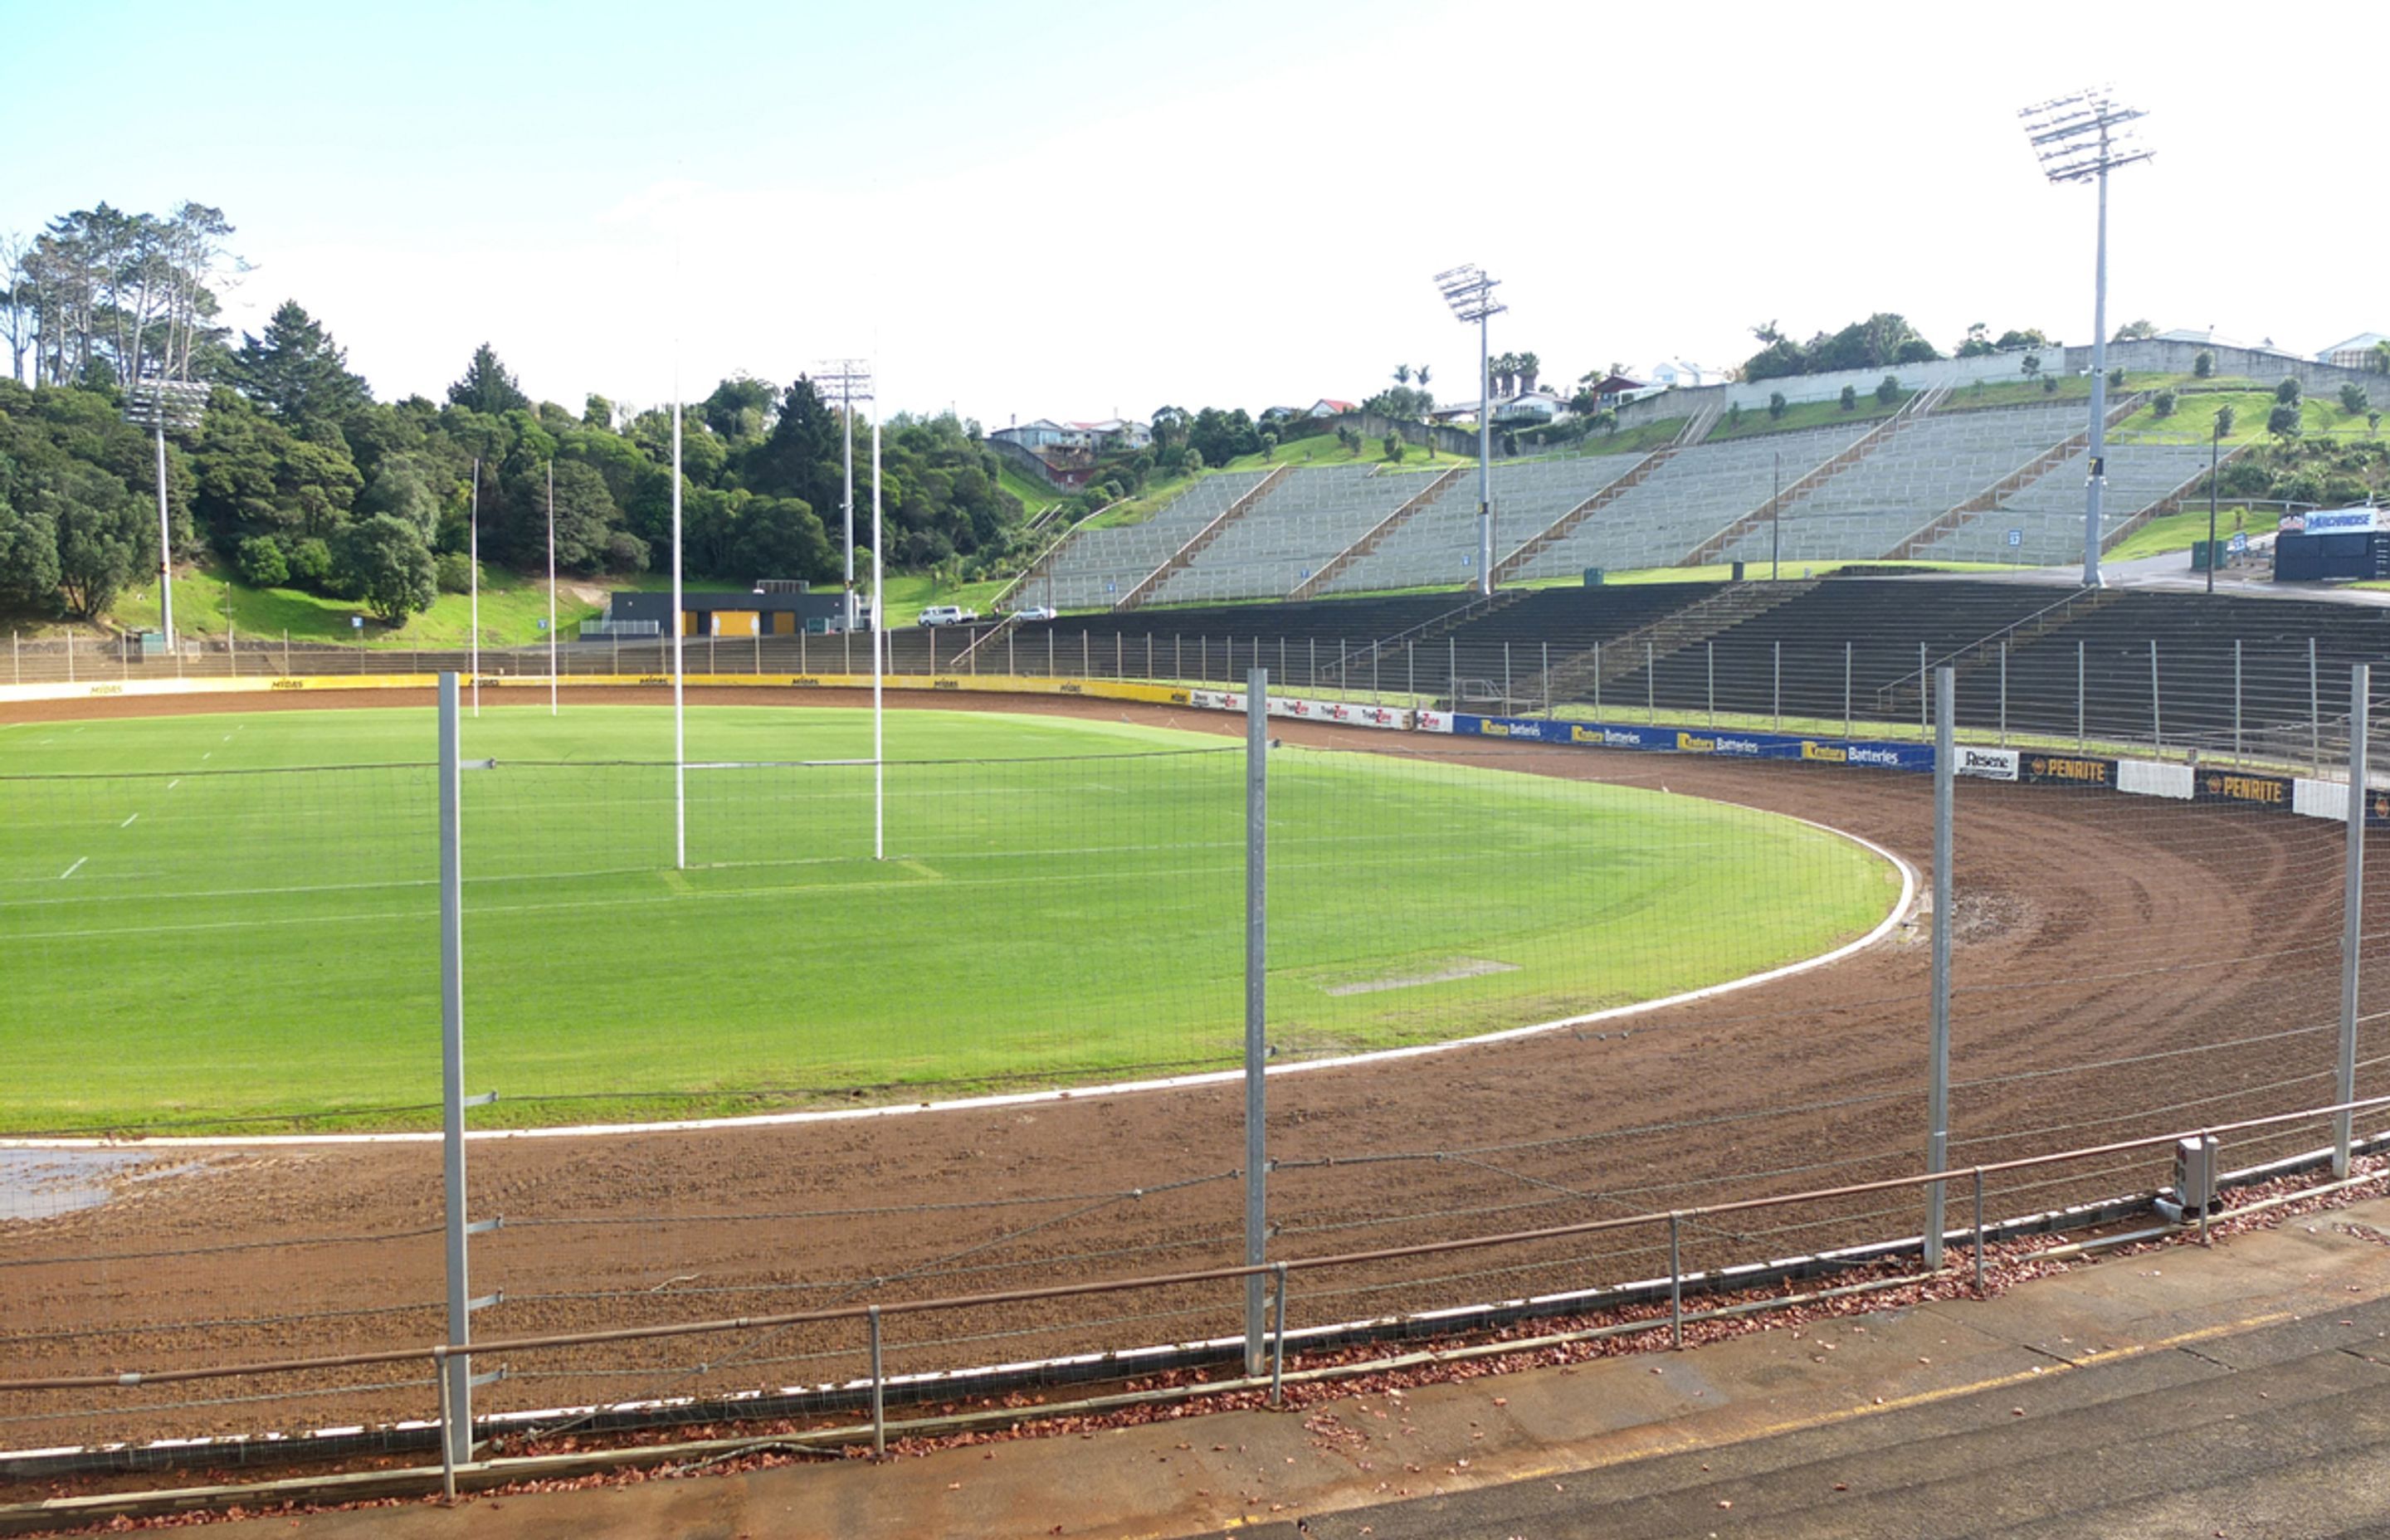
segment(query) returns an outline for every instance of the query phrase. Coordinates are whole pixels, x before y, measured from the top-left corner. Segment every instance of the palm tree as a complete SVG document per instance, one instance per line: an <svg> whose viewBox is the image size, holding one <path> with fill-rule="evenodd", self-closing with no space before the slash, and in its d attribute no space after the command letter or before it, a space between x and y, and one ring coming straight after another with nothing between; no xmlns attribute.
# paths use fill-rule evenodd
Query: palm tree
<svg viewBox="0 0 2390 1540"><path fill-rule="evenodd" d="M1520 375L1519 387L1521 393L1533 393L1540 367L1540 358L1531 351L1515 355L1514 366Z"/></svg>
<svg viewBox="0 0 2390 1540"><path fill-rule="evenodd" d="M1398 385L1407 386L1411 378L1411 367L1407 364L1398 364L1392 376Z"/></svg>
<svg viewBox="0 0 2390 1540"><path fill-rule="evenodd" d="M1431 366L1424 364L1417 366L1413 372L1413 379L1418 389L1424 392L1428 391L1431 379Z"/></svg>

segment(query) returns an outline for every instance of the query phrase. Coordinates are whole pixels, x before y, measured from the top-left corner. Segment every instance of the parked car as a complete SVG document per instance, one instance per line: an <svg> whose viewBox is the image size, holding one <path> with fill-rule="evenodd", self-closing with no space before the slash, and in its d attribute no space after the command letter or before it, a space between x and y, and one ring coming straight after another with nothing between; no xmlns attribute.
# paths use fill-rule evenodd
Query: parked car
<svg viewBox="0 0 2390 1540"><path fill-rule="evenodd" d="M938 605L925 608L919 614L918 624L923 627L931 627L972 622L978 619L975 611L955 605Z"/></svg>
<svg viewBox="0 0 2390 1540"><path fill-rule="evenodd" d="M1020 608L1013 611L1014 618L1020 622L1049 622L1059 618L1057 610L1047 606L1032 605Z"/></svg>

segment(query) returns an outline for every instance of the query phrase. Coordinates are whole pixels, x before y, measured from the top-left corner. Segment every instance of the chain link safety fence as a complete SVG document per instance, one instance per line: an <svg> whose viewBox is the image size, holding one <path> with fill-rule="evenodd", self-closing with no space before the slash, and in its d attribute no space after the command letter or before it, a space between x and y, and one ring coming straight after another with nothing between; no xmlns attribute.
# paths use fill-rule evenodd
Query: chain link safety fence
<svg viewBox="0 0 2390 1540"><path fill-rule="evenodd" d="M1249 754L1204 711L890 712L880 765L865 712L693 708L683 812L662 712L568 700L559 718L506 697L462 730L464 1059L468 1167L472 1336L494 1341L880 1305L880 1379L1237 1339L1252 1326L1242 1280L1223 1277L900 1314L921 1303L1229 1270L1253 1255L1243 1114ZM1619 675L1580 646L1549 689L1516 644L1342 646L1311 668L1312 638L1135 644L1082 628L1066 675L1242 684L1284 648L1294 694L1348 689L1456 730L1362 733L1274 716L1266 762L1266 1210L1273 1322L1323 1346L1337 1329L1535 1298L1560 1311L1595 1290L1918 1236L1928 1211L1917 1188L1866 1187L1927 1170L1933 779L1791 751L1783 765L1734 764L1720 738L1841 734L1840 700L1867 742L1924 744L1932 712L1899 696L1914 646L1708 640ZM0 1382L408 1351L416 1357L284 1374L0 1393L0 1448L350 1427L361 1447L425 1449L440 1401L423 1348L457 1336L444 1304L437 785L429 712L406 710L17 723L0 730L0 1035L19 1072L0 1087ZM2159 653L2148 695L2132 697L2129 640L2070 681L1926 648L1926 666L1952 666L1964 754L1951 828L1949 1171L2390 1094L2379 1011L2383 938L2362 931L2353 994L2342 969L2352 706L2345 651L2240 637ZM839 1318L475 1357L482 1434L716 1413L815 1386L845 1388L813 1409L849 1418L874 1369L873 1334ZM2150 1194L2174 1179L2168 1145L1983 1175L1993 1221ZM2226 1134L2219 1163L2241 1170L2316 1149L2332 1129L2312 1120ZM1595 752L1625 678L1678 752ZM722 1118L752 1125L504 1138L508 1132ZM1457 668L1392 687L1390 659L1441 651ZM1068 649L1059 626L1017 626L980 646ZM1168 1092L1056 1097L1050 1087L1157 1079ZM1802 1193L1782 1206L1651 1220L1734 1200ZM1952 1178L1947 1222L1966 1226L1973 1190ZM1530 1027L1458 1054L1436 1045Z"/></svg>

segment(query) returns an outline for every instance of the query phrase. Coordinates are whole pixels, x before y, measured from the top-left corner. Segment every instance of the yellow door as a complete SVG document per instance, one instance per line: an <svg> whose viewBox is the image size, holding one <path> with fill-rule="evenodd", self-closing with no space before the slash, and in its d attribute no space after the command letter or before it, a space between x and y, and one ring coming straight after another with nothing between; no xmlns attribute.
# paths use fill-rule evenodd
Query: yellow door
<svg viewBox="0 0 2390 1540"><path fill-rule="evenodd" d="M753 611L732 611L724 610L713 612L714 635L718 636L753 637L758 634L758 613Z"/></svg>

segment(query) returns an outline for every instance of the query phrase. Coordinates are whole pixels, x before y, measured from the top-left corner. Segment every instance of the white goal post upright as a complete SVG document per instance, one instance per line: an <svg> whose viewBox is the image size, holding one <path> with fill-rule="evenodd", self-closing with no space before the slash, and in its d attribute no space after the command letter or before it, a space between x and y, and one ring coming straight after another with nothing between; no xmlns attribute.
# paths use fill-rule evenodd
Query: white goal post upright
<svg viewBox="0 0 2390 1540"><path fill-rule="evenodd" d="M555 521L553 464L552 458L546 468L548 630L549 644L551 717L558 715L558 648L555 554Z"/></svg>
<svg viewBox="0 0 2390 1540"><path fill-rule="evenodd" d="M480 713L480 678L478 602L478 498L481 460L475 456L472 468L472 484L469 498L469 635L472 713L477 719Z"/></svg>
<svg viewBox="0 0 2390 1540"><path fill-rule="evenodd" d="M881 513L880 435L875 397L871 446L872 507L872 597L871 603L873 760L875 786L874 813L875 860L884 860L885 802L884 797L884 721L882 693L883 602L883 574ZM877 364L874 360L876 391Z"/></svg>
<svg viewBox="0 0 2390 1540"><path fill-rule="evenodd" d="M675 778L675 867L681 870L687 867L686 811L686 762L683 661L682 410L679 381L675 368L672 431L672 602L671 609Z"/></svg>

